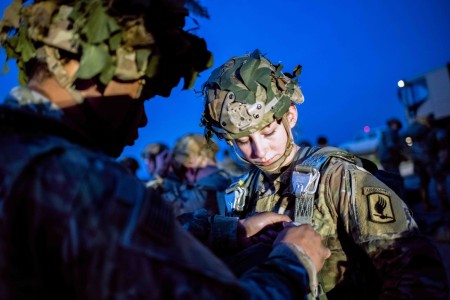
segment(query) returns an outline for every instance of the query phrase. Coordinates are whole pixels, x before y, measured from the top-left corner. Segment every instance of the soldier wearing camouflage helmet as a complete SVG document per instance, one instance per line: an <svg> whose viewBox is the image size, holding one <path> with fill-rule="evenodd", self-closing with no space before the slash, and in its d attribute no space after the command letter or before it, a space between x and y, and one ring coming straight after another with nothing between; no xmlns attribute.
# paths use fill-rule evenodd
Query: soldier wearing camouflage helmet
<svg viewBox="0 0 450 300"><path fill-rule="evenodd" d="M170 163L172 155L171 151L167 145L163 143L152 143L147 145L144 149L141 154L145 166L150 176L150 180L147 182L149 183L153 181L159 181L166 176L170 169Z"/></svg>
<svg viewBox="0 0 450 300"><path fill-rule="evenodd" d="M293 74L283 74L281 65L272 64L258 49L248 55L234 57L213 71L203 86L205 105L202 124L206 127L206 136L215 135L226 140L244 160L253 165L251 170L227 189L225 200L227 211L226 216L210 217L208 226L204 226L204 231L191 231L199 237L207 237L206 242L223 256L236 272L242 272L243 268L252 266L251 261L263 257L264 247L253 245L241 245L232 233L236 231L237 224L244 223L250 216L269 211L287 215L298 224L310 223L321 235L325 243L332 251L332 255L318 275L318 282L311 281L310 296L322 299L446 299L448 294L445 271L438 251L426 237L422 236L407 206L393 189L387 185L388 181L375 176L376 168L373 163L333 147L299 147L292 142L292 128L296 124L298 115L295 104L303 102L303 97L295 79L301 69L297 67ZM199 223L206 218L197 214L191 217ZM236 251L246 249L234 256Z"/></svg>
<svg viewBox="0 0 450 300"><path fill-rule="evenodd" d="M208 144L203 134L186 134L177 140L173 148L172 165L171 171L163 180L152 183L151 186L157 189L162 194L162 198L171 204L174 210L176 216L199 209L205 209L209 215L224 213L224 204L218 200L223 199L223 192L231 183L231 177L226 171L217 167L216 155L219 149L218 145L213 141Z"/></svg>
<svg viewBox="0 0 450 300"><path fill-rule="evenodd" d="M308 285L308 278L301 261L313 262L319 269L330 251L320 243L320 237L310 227L290 228L274 243L272 255L259 267L238 280L224 264L181 228L171 211L155 190L149 189L115 160L125 146L134 144L139 129L147 123L143 102L155 95L167 96L183 77L185 88L189 88L199 73L210 66L212 56L203 39L183 29L185 19L189 14L186 5L205 15L205 10L194 1L153 0L68 0L26 1L15 0L5 11L0 26L0 40L8 58L16 59L21 87L13 89L0 106L0 284L0 299L246 299L257 297L270 299L304 297L304 292L291 287ZM263 219L262 225L244 231L250 236L258 233L267 221ZM280 291L265 288L276 282L284 288ZM270 221L286 221L285 217L267 215ZM286 270L285 264L290 263L296 267Z"/></svg>

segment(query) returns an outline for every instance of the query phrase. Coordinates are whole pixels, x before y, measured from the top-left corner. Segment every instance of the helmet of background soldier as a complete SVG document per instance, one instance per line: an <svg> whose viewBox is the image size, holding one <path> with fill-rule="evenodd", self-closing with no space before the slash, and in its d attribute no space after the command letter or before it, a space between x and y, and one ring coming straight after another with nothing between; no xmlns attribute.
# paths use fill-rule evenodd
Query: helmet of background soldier
<svg viewBox="0 0 450 300"><path fill-rule="evenodd" d="M153 143L146 145L146 146L142 152L141 155L143 159L147 159L148 158L153 157L167 150L169 150L169 147L166 145L162 143Z"/></svg>
<svg viewBox="0 0 450 300"><path fill-rule="evenodd" d="M390 118L392 119L387 120L386 125L387 123L388 127L390 127L395 125L398 130L402 129L402 124L399 119L395 118Z"/></svg>
<svg viewBox="0 0 450 300"><path fill-rule="evenodd" d="M124 167L132 174L136 176L137 171L139 168L139 163L135 158L126 156L119 159L118 162Z"/></svg>
<svg viewBox="0 0 450 300"><path fill-rule="evenodd" d="M298 86L296 78L301 72L301 66L297 66L292 74L281 72L283 65L273 65L259 50L255 50L253 53L238 57L234 57L221 66L214 70L202 88L205 99L205 107L201 125L205 126L206 135L209 139L213 134L220 138L231 140L248 135L261 129L276 120L280 120L287 111L292 103L302 103L304 99L302 92Z"/></svg>
<svg viewBox="0 0 450 300"><path fill-rule="evenodd" d="M183 166L186 168L202 168L212 164L216 164L216 155L219 149L218 145L214 141L208 142L204 136L200 134L187 134L177 140L173 148L173 163L175 164L175 168L179 169Z"/></svg>
<svg viewBox="0 0 450 300"><path fill-rule="evenodd" d="M79 102L83 101L82 95L73 88L75 80L95 79L98 85L106 85L113 79L120 81L132 81L141 80L146 83L140 97L147 99L154 95L169 96L173 87L177 86L182 77L184 81L184 88L191 88L198 73L210 67L212 63L212 54L208 51L204 40L184 29L185 18L190 15L186 5L191 4L191 11L203 17L208 17L206 10L195 1L177 0L155 0L149 1L131 0L36 0L27 5L20 0L16 0L5 10L0 26L0 43L6 50L7 59L16 59L19 72L19 82L23 85L27 84L35 62L46 63L50 71L64 88ZM67 57L74 58L80 62L80 66L74 78L70 78L62 66Z"/></svg>

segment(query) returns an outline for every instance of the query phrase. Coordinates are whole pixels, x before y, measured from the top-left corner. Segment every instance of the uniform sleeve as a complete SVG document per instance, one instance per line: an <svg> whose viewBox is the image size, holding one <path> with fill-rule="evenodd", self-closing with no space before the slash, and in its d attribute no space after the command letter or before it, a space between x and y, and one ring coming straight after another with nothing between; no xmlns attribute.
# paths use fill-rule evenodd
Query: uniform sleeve
<svg viewBox="0 0 450 300"><path fill-rule="evenodd" d="M434 244L420 233L407 205L388 187L369 172L355 165L345 163L337 164L328 180L329 187L328 194L333 200L338 220L342 220L343 226L350 237L368 256L376 270L381 284L381 290L380 299L447 299L448 290L445 271L442 260Z"/></svg>
<svg viewBox="0 0 450 300"><path fill-rule="evenodd" d="M19 265L24 268L24 274L36 274L42 289L57 298L73 290L83 299L127 298L140 299L300 299L306 295L308 276L295 251L286 245L277 246L261 264L249 271L239 280L222 261L181 227L166 204L153 189L146 188L132 176L123 172L113 163L93 159L93 163L80 163L80 157L73 161L66 157L50 157L31 170L17 187L17 199L22 199L17 207L7 209L15 218L14 223L22 224L15 254L22 257ZM52 184L59 178L59 185Z"/></svg>
<svg viewBox="0 0 450 300"><path fill-rule="evenodd" d="M280 244L275 247L265 261L261 264L249 270L240 277L240 281L247 291L251 291L251 299L307 299L306 295L310 292L308 274L307 269L298 261L302 255L294 245Z"/></svg>
<svg viewBox="0 0 450 300"><path fill-rule="evenodd" d="M206 210L207 209L199 209L193 212L183 214L177 217L183 228L192 234L216 253L221 256L234 254L238 249L237 236L238 218L219 215L210 216Z"/></svg>

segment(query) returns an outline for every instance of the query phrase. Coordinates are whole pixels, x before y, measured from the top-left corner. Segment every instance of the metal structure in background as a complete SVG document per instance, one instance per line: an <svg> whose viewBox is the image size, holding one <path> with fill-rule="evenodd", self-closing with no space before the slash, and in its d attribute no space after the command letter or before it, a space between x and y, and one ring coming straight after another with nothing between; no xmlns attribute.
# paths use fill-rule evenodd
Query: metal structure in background
<svg viewBox="0 0 450 300"><path fill-rule="evenodd" d="M418 118L426 118L433 114L434 120L439 123L440 126L450 126L450 63L447 63L445 66L426 73L413 79L405 80L400 80L398 83L398 96L403 105L408 123L412 123Z"/></svg>

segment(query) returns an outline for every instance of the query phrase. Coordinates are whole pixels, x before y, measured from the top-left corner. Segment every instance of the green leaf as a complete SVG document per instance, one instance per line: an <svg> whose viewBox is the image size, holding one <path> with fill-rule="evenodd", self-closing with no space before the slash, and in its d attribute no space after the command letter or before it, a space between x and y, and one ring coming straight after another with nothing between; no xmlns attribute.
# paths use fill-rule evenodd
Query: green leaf
<svg viewBox="0 0 450 300"><path fill-rule="evenodd" d="M109 38L110 34L109 27L111 17L107 13L105 8L99 3L92 4L92 10L85 25L82 30L86 35L88 43L95 44L101 43Z"/></svg>
<svg viewBox="0 0 450 300"><path fill-rule="evenodd" d="M21 29L19 34L18 37L18 42L17 46L16 51L21 53L21 59L25 62L27 62L36 55L36 50L34 46L24 31L26 29Z"/></svg>
<svg viewBox="0 0 450 300"><path fill-rule="evenodd" d="M136 50L136 60L137 66L139 71L142 70L142 66L147 62L151 53L151 49L147 49L143 48L145 49L140 49Z"/></svg>
<svg viewBox="0 0 450 300"><path fill-rule="evenodd" d="M198 72L194 71L187 76L184 76L184 82L183 89L189 89L193 87L198 75Z"/></svg>
<svg viewBox="0 0 450 300"><path fill-rule="evenodd" d="M158 69L160 56L158 55L153 54L150 58L146 72L146 76L149 78L150 78L154 77L157 72Z"/></svg>
<svg viewBox="0 0 450 300"><path fill-rule="evenodd" d="M88 79L92 78L100 73L105 68L112 64L112 59L108 51L108 47L104 44L98 46L90 45L85 45L83 48L83 54L80 62L80 66L76 74L76 78L84 79Z"/></svg>
<svg viewBox="0 0 450 300"><path fill-rule="evenodd" d="M99 78L102 83L106 85L113 79L116 69L116 65L112 63L110 64L109 64L103 69L101 74Z"/></svg>
<svg viewBox="0 0 450 300"><path fill-rule="evenodd" d="M108 41L109 45L111 51L115 51L120 47L122 39L122 32L120 31L111 36Z"/></svg>

